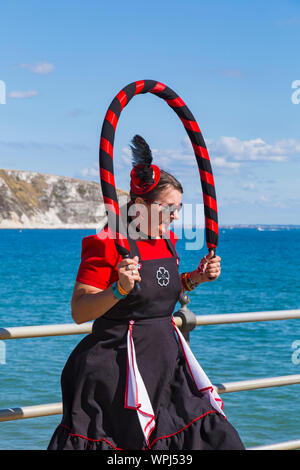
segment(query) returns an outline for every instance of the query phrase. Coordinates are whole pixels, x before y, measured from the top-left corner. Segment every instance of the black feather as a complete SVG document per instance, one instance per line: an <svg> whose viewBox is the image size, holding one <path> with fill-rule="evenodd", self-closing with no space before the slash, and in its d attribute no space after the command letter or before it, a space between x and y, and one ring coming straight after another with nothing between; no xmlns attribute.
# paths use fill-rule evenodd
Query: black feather
<svg viewBox="0 0 300 470"><path fill-rule="evenodd" d="M140 164L145 165L141 169L137 170L137 174L139 178L143 181L151 184L153 181L153 171L150 165L151 165L153 159L151 150L149 146L145 140L139 135L135 135L132 140L132 145L130 146L132 151L132 158L133 156L132 162L133 166Z"/></svg>

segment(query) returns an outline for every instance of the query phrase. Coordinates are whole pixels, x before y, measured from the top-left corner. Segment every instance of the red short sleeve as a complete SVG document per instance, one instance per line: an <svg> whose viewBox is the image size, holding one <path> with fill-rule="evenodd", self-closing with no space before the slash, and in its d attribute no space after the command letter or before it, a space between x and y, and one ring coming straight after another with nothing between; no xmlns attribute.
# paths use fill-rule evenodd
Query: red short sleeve
<svg viewBox="0 0 300 470"><path fill-rule="evenodd" d="M76 281L96 287L103 290L118 279L118 273L117 266L122 259L116 249L114 239L110 236L110 232L107 227L97 234L83 238L82 243L81 262L77 274ZM141 259L152 259L172 256L164 240L141 241L137 241ZM174 232L168 230L167 235L175 248L178 237Z"/></svg>
<svg viewBox="0 0 300 470"><path fill-rule="evenodd" d="M116 250L114 240L105 235L103 231L99 234L90 236L83 238L82 243L81 262L77 274L76 281L96 287L100 289L105 290L110 284L118 279L118 275L117 266L122 258Z"/></svg>

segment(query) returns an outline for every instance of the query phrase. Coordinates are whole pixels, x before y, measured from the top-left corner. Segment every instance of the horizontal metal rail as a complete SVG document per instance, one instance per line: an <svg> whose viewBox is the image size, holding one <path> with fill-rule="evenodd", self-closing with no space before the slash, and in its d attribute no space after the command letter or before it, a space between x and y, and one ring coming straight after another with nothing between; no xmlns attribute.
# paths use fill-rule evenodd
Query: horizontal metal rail
<svg viewBox="0 0 300 470"><path fill-rule="evenodd" d="M93 322L88 322L79 325L74 323L68 324L59 324L18 327L0 328L0 340L54 336L81 334L88 334L92 332ZM222 324L251 322L296 319L300 319L300 309L296 310L268 311L223 314L213 315L202 315L196 316L196 326ZM219 394L247 390L296 384L300 383L300 375L295 375L246 380L213 385ZM7 421L30 418L60 414L62 414L62 403L52 403L47 404L15 408L9 408L0 410L0 421ZM249 448L246 450L277 450L300 449L300 440L295 440ZM183 323L181 318L177 317L175 312L174 317L175 322L178 327L182 327ZM184 312L185 307L181 308Z"/></svg>
<svg viewBox="0 0 300 470"><path fill-rule="evenodd" d="M215 384L214 387L219 394L226 393L231 393L233 392L250 390L266 388L284 386L296 384L300 384L300 374L294 374L296 375L291 375L274 377L257 379L253 379L245 380L241 381L229 382L222 384Z"/></svg>
<svg viewBox="0 0 300 470"><path fill-rule="evenodd" d="M62 413L62 402L57 402L59 403L54 403L38 405L29 406L3 409L0 409L0 422L7 421L22 419L39 417L60 414Z"/></svg>
<svg viewBox="0 0 300 470"><path fill-rule="evenodd" d="M0 340L14 339L25 338L44 337L51 336L70 335L79 334L86 334L91 333L93 323L89 322L78 325L77 323L66 324L53 324L30 326L0 328Z"/></svg>
<svg viewBox="0 0 300 470"><path fill-rule="evenodd" d="M204 315L200 315L196 316L197 322L197 326L202 325L224 324L231 323L255 322L260 321L286 320L291 319L300 319L300 309L295 310L289 310L267 311L236 313Z"/></svg>
<svg viewBox="0 0 300 470"><path fill-rule="evenodd" d="M274 377L259 379L255 379L236 382L230 382L222 384L217 384L213 386L219 394L264 388L275 387L296 384L300 384L300 374L298 375L294 375ZM0 421L7 421L51 415L62 413L62 403L53 403L51 404L47 404L23 407L0 409Z"/></svg>
<svg viewBox="0 0 300 470"><path fill-rule="evenodd" d="M300 439L298 440L293 440L276 443L272 444L254 447L247 448L247 450L295 450L300 449Z"/></svg>
<svg viewBox="0 0 300 470"><path fill-rule="evenodd" d="M0 340L15 339L28 338L66 335L87 334L91 333L92 331L93 322L89 322L85 323L79 324L74 323L66 324L53 324L30 326L16 327L0 328ZM182 324L182 320L179 318L175 318L176 325L180 327Z"/></svg>
<svg viewBox="0 0 300 470"><path fill-rule="evenodd" d="M93 322L88 322L86 323L78 324L74 323L66 324L59 324L16 327L0 328L0 340L37 337L53 336L83 334L91 334ZM200 315L196 316L196 322L197 326L206 325L252 322L261 321L286 320L291 319L300 319L300 309L297 310L270 311L256 312L234 313L211 315ZM175 315L174 318L175 322L178 327L182 327L182 319Z"/></svg>

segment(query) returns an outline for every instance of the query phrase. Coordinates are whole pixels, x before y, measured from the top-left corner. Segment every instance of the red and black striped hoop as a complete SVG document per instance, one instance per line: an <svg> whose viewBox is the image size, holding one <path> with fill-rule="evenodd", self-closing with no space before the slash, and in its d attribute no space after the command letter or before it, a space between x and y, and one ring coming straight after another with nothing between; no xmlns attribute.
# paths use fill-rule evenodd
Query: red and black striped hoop
<svg viewBox="0 0 300 470"><path fill-rule="evenodd" d="M108 225L113 232L116 248L119 254L123 257L128 257L130 253L126 224L122 223L115 185L113 162L113 150L116 127L122 110L135 95L142 94L149 92L165 100L169 106L173 109L183 123L192 145L198 166L202 188L205 219L206 241L208 251L212 250L216 251L218 240L218 220L216 196L214 182L211 165L205 142L196 120L182 99L171 89L165 85L159 82L151 80L141 80L132 83L123 88L116 96L111 103L107 111L102 128L100 141L99 156L100 178L104 202L108 219Z"/></svg>

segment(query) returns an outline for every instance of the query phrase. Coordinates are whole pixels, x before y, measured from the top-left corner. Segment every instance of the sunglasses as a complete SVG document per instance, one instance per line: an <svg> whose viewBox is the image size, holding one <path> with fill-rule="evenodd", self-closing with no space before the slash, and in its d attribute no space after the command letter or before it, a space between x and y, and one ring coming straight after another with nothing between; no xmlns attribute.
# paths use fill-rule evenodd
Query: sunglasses
<svg viewBox="0 0 300 470"><path fill-rule="evenodd" d="M161 206L162 213L169 214L173 213L177 210L179 213L182 208L183 204L181 202L179 205L173 204L161 203L163 202L152 200L147 198L145 201L148 202Z"/></svg>

